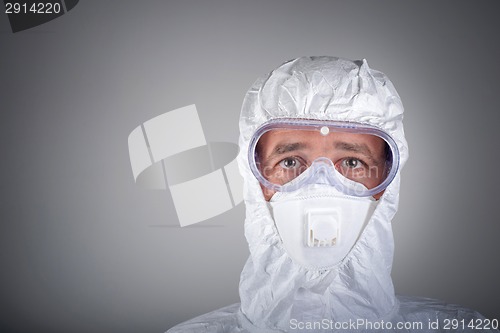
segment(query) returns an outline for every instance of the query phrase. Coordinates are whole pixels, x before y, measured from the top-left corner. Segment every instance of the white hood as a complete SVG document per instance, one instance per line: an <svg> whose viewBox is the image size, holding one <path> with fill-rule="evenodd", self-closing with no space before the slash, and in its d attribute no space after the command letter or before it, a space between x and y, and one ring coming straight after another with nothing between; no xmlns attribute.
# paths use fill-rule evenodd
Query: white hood
<svg viewBox="0 0 500 333"><path fill-rule="evenodd" d="M391 222L397 210L399 197L400 171L408 156L408 150L402 125L403 107L400 99L391 82L383 73L370 69L365 61L353 61L330 57L302 57L283 64L268 76L257 80L245 97L241 114L238 164L244 179L244 198L246 205L245 235L249 244L250 256L243 270L240 281L241 317L251 331L266 330L289 330L291 320L306 321L329 319L339 321L360 318L373 321L391 317L399 309L391 278L394 245ZM296 118L359 122L375 126L389 133L397 143L400 154L400 167L395 179L386 190L366 227L355 245L339 266L333 269L317 271L304 269L292 261L284 250L270 211L259 184L250 169L247 157L250 139L258 127L267 121L276 118Z"/></svg>

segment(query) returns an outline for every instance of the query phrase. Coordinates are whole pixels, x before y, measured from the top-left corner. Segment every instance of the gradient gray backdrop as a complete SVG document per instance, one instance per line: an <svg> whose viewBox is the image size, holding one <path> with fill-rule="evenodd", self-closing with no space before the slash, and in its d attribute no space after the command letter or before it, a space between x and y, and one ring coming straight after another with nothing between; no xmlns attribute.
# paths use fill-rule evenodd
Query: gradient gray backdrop
<svg viewBox="0 0 500 333"><path fill-rule="evenodd" d="M208 141L237 142L239 109L246 90L259 77L284 61L302 55L335 55L355 59L366 58L371 66L390 75L406 107L405 126L411 156L403 172L400 209L394 222L396 249L393 276L397 293L437 298L475 308L487 316L500 319L497 302L500 295L499 142L499 103L500 55L498 1L252 1L239 2L81 1L71 12L44 25L12 35L6 15L0 13L1 200L0 259L0 332L161 332L179 322L238 301L239 274L249 253L243 234L244 205L192 228L178 228L175 210L168 192L140 190L134 183L128 157L127 136L137 125L161 113L195 103Z"/></svg>

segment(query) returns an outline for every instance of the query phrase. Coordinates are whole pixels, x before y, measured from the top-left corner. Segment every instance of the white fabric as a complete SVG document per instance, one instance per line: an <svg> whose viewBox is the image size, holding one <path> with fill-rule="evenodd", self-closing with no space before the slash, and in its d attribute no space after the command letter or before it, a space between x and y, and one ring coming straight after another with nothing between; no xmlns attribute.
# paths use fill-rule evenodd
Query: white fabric
<svg viewBox="0 0 500 333"><path fill-rule="evenodd" d="M318 322L329 320L336 322L347 322L360 319L371 322L422 322L423 328L414 330L420 332L430 331L427 322L446 318L467 320L482 317L475 312L458 306L450 306L433 300L396 297L391 278L394 245L391 221L398 208L400 177L399 172L384 193L356 244L340 264L331 269L316 270L303 268L292 260L286 252L259 184L250 170L247 156L249 141L257 128L266 121L276 118L297 118L360 122L375 126L389 133L395 140L399 149L402 168L408 157L408 149L402 125L403 109L400 99L391 82L383 73L370 69L365 61L352 61L329 57L304 57L287 62L275 70L267 77L258 80L248 92L244 100L240 121L240 152L238 158L240 170L244 178L244 198L246 206L245 235L249 244L250 256L241 274L240 289L241 304L237 312L237 305L196 318L168 332L300 332L292 323ZM412 331L385 328L378 331ZM320 332L322 329L314 329L306 332ZM338 331L359 331L350 329Z"/></svg>

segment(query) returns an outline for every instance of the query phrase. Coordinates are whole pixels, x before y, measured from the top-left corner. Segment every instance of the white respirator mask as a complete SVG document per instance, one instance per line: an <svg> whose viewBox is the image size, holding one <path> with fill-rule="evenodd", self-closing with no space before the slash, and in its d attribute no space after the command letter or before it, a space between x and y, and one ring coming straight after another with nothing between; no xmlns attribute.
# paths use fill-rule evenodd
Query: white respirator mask
<svg viewBox="0 0 500 333"><path fill-rule="evenodd" d="M371 197L358 197L348 196L338 191L334 187L326 185L309 185L293 192L278 192L274 194L269 203L271 207L276 227L283 243L283 247L292 260L306 269L320 270L329 269L339 264L347 255L353 247L371 216L377 205L377 201Z"/></svg>

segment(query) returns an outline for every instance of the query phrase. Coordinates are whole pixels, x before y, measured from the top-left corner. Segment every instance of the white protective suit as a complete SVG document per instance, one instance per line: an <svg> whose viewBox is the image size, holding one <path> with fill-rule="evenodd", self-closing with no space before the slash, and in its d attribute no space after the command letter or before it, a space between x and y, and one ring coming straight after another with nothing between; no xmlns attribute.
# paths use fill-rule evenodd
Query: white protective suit
<svg viewBox="0 0 500 333"><path fill-rule="evenodd" d="M353 61L330 57L302 57L283 64L266 77L257 80L245 97L240 118L240 152L238 158L240 170L245 182L244 197L246 208L245 233L250 248L250 256L242 272L239 289L241 302L196 318L176 326L167 332L305 332L364 331L397 332L458 331L477 331L466 326L471 320L484 318L479 313L462 307L428 299L395 296L391 276L394 245L391 223L398 206L401 168L409 156L403 129L403 105L393 85L383 73L370 69L365 61ZM250 170L247 153L250 139L260 125L274 118L294 118L358 122L374 126L390 134L397 144L400 155L400 168L395 178L385 191L370 219L353 248L340 264L329 270L310 270L297 265L285 251L275 225L269 203L265 201L260 185ZM461 323L453 330L451 319L464 320L465 328ZM449 330L444 326L449 322ZM437 320L439 329L435 329Z"/></svg>

